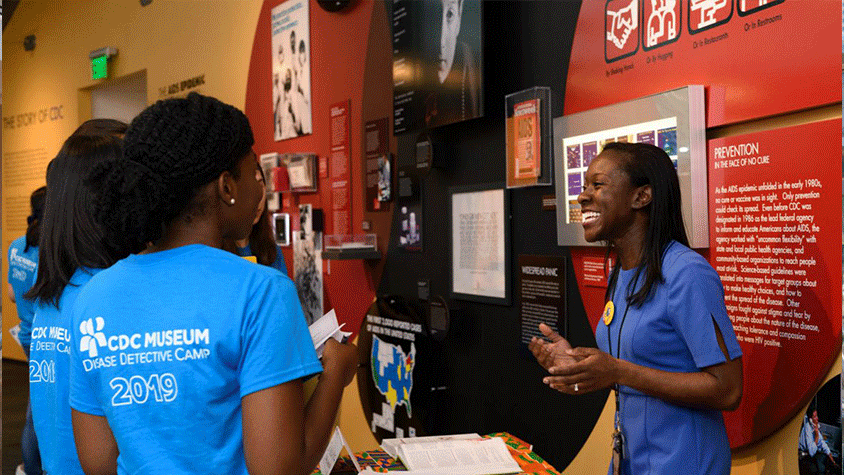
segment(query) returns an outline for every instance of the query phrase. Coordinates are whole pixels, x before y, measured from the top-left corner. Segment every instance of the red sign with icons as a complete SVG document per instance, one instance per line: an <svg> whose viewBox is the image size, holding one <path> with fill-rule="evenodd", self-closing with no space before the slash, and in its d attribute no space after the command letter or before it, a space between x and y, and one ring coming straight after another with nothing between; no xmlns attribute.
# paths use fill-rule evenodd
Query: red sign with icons
<svg viewBox="0 0 844 475"><path fill-rule="evenodd" d="M682 15L681 2L677 0L664 0L658 2L644 1L642 4L642 11L641 18L643 45L645 51L649 51L654 49L677 41L680 36L682 25Z"/></svg>
<svg viewBox="0 0 844 475"><path fill-rule="evenodd" d="M717 27L727 23L732 19L733 11L733 0L690 0L688 7L687 21L689 34L697 34L709 29Z"/></svg>
<svg viewBox="0 0 844 475"><path fill-rule="evenodd" d="M744 379L743 399L738 410L724 414L732 447L743 446L769 435L793 417L817 392L841 349L842 314L841 299L842 278L841 269L841 157L838 147L818 147L824 143L838 143L842 135L841 121L837 119L708 141L709 171L710 262L720 275L724 286L727 310L743 351ZM806 160L807 153L812 154L811 165Z"/></svg>
<svg viewBox="0 0 844 475"><path fill-rule="evenodd" d="M583 2L574 39L566 89L565 113L569 114L693 84L702 84L707 87L707 127L721 125L839 102L841 98L841 6L833 1L789 0L609 0Z"/></svg>

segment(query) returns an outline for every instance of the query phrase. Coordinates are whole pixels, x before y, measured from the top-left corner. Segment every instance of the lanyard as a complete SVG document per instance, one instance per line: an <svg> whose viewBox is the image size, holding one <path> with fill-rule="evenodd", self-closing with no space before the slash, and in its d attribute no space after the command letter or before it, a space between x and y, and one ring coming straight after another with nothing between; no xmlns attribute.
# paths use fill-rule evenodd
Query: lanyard
<svg viewBox="0 0 844 475"><path fill-rule="evenodd" d="M620 341L623 328L630 307L629 302L626 298L625 301L625 310L619 325L619 329L617 337L617 352L615 357L620 359ZM616 399L615 427L616 431L620 430L620 396L618 386L618 384L614 384L613 389L615 393ZM607 333L609 354L613 357L612 344L612 340L609 325L607 325ZM611 301L615 301L618 279L618 274L613 283L613 288Z"/></svg>

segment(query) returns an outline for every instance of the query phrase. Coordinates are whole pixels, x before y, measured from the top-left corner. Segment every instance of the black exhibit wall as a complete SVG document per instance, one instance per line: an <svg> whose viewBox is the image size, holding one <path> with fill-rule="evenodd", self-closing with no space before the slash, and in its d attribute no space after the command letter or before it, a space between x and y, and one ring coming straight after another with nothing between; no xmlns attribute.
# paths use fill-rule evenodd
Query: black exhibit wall
<svg viewBox="0 0 844 475"><path fill-rule="evenodd" d="M394 206L390 244L378 296L399 295L424 314L427 302L419 298L418 281L430 281L430 295L446 297L451 313L451 326L443 342L432 342L428 358L418 357L416 372L428 373L426 386L413 389L430 395L424 398L426 435L468 432L488 433L506 431L534 445L534 450L561 471L570 463L586 440L607 400L608 390L573 398L550 389L541 382L546 373L520 341L521 329L516 273L519 255L563 256L567 263L567 294L566 325L569 339L574 346L597 346L581 301L568 250L556 244L556 211L542 209L542 195L554 195L554 186L510 189L511 273L511 306L503 306L451 299L451 228L450 187L499 183L505 182L505 95L535 86L549 86L552 91L552 118L562 115L568 64L580 1L555 1L487 1L483 3L483 33L484 117L429 130L435 148L433 169L419 179L422 215L422 252L400 249L397 241L402 229L401 201ZM414 168L419 131L396 135L396 170Z"/></svg>

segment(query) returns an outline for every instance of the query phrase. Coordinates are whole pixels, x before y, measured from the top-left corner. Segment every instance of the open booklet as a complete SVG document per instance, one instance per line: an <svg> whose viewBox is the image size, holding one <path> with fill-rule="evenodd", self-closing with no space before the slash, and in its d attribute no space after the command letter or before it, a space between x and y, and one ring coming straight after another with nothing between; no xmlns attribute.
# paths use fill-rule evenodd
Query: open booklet
<svg viewBox="0 0 844 475"><path fill-rule="evenodd" d="M333 309L312 323L309 328L318 357L322 359L325 344L330 337L341 343L345 341L351 334L351 332L345 332L341 330L346 323L338 325L335 310Z"/></svg>
<svg viewBox="0 0 844 475"><path fill-rule="evenodd" d="M483 475L521 473L521 469L511 455L502 439L498 438L483 439L477 434L460 434L451 436L440 436L416 438L386 439L382 442L382 447L387 453L400 460L408 468L409 472L400 472L406 475L434 475L438 474L461 475Z"/></svg>

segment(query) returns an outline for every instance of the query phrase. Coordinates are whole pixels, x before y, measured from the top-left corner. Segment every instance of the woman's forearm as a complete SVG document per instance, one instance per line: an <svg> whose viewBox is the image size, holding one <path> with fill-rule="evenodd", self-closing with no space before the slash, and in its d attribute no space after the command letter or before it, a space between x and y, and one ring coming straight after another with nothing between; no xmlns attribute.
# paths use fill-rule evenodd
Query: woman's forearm
<svg viewBox="0 0 844 475"><path fill-rule="evenodd" d="M618 384L633 388L651 396L676 404L690 407L723 410L733 410L738 406L742 395L742 367L741 358L710 367L697 372L685 373L678 373L659 370L642 366L623 360L617 360L618 368Z"/></svg>
<svg viewBox="0 0 844 475"><path fill-rule="evenodd" d="M341 375L335 375L324 372L320 377L315 390L306 406L305 415L305 460L308 467L314 468L318 463L329 442L336 418L338 409L345 386Z"/></svg>

